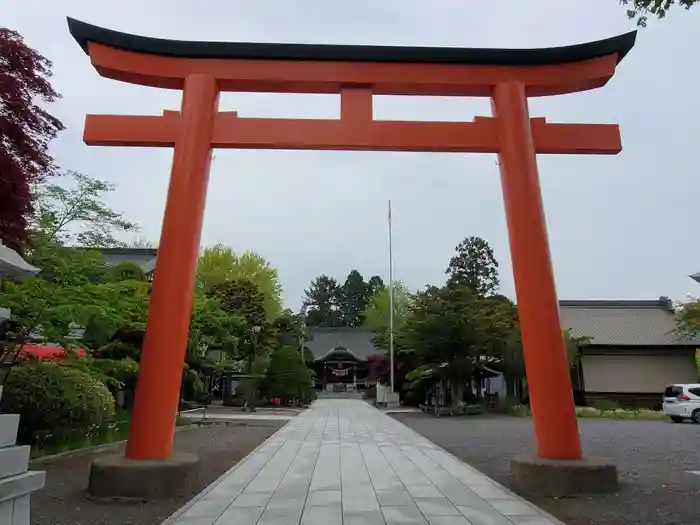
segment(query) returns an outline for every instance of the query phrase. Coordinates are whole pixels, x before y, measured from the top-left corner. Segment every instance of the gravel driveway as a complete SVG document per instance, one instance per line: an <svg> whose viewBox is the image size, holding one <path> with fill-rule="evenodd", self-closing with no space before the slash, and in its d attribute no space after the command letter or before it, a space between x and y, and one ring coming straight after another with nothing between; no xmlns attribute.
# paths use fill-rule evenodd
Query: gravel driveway
<svg viewBox="0 0 700 525"><path fill-rule="evenodd" d="M45 462L35 461L30 468L47 471L47 480L45 488L31 496L31 525L160 525L163 520L186 503L194 494L175 499L138 504L100 503L89 501L84 497L92 454L85 452ZM195 429L185 429L176 433L175 450L196 453L200 459L200 490L212 482L250 452L283 425L285 421L249 421L233 423L219 423ZM113 449L105 453L113 453L118 449Z"/></svg>
<svg viewBox="0 0 700 525"><path fill-rule="evenodd" d="M556 499L531 500L569 525L687 525L700 523L700 475L690 474L688 470L700 471L700 425L667 423L662 421L583 420L579 421L585 455L608 457L617 464L622 487L619 494ZM528 453L534 450L532 423L530 419L504 416L485 416L458 418L437 418L423 414L392 414L395 418L504 485L511 486L509 458L517 453Z"/></svg>

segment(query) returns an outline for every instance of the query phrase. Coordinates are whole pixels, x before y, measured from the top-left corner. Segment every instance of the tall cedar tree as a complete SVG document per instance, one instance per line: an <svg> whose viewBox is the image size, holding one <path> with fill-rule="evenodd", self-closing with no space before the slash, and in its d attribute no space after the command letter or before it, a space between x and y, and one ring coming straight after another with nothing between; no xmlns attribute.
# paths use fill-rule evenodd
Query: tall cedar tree
<svg viewBox="0 0 700 525"><path fill-rule="evenodd" d="M341 295L341 288L335 279L326 275L321 275L312 281L309 289L305 291L305 299L303 303L303 308L306 312L306 322L308 326L336 327L342 326Z"/></svg>
<svg viewBox="0 0 700 525"><path fill-rule="evenodd" d="M376 275L371 277L367 285L368 287L367 298L368 296L368 301L380 291L386 287L381 277Z"/></svg>
<svg viewBox="0 0 700 525"><path fill-rule="evenodd" d="M363 325L363 313L368 303L370 297L369 292L369 286L364 280L363 276L354 268L348 275L341 291L341 306L344 326L353 327L357 327Z"/></svg>
<svg viewBox="0 0 700 525"><path fill-rule="evenodd" d="M36 51L28 47L19 33L5 28L0 28L0 239L10 247L21 250L28 238L28 225L33 212L32 187L54 173L56 169L52 158L48 153L48 144L64 127L61 122L41 107L39 103L54 102L59 96L47 79L51 76L51 62Z"/></svg>
<svg viewBox="0 0 700 525"><path fill-rule="evenodd" d="M499 285L498 264L493 251L487 241L479 237L467 237L456 248L457 253L450 261L446 273L448 277L448 286L467 286L475 295L483 297L493 295L497 290Z"/></svg>

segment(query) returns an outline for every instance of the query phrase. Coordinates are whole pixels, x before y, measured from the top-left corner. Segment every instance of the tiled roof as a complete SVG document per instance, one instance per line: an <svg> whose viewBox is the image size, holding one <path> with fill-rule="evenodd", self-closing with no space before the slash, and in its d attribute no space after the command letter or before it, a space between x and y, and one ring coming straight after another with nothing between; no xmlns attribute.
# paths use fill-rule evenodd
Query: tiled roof
<svg viewBox="0 0 700 525"><path fill-rule="evenodd" d="M329 328L315 327L309 328L309 332L314 338L304 343L311 351L315 359L322 357L330 351L340 346L345 348L361 359L365 360L373 355L382 354L382 351L376 348L372 342L373 334L372 332L362 328L348 328L344 327L336 328Z"/></svg>
<svg viewBox="0 0 700 525"><path fill-rule="evenodd" d="M658 300L629 300L560 301L560 315L563 329L571 329L571 334L576 337L588 336L592 338L591 343L595 345L618 346L700 346L700 338L686 339L676 333L676 323L672 305L669 299L663 297Z"/></svg>
<svg viewBox="0 0 700 525"><path fill-rule="evenodd" d="M127 262L131 262L139 266L144 273L149 273L155 270L156 257L158 250L154 248L98 248L97 250L101 252L108 265L112 266Z"/></svg>

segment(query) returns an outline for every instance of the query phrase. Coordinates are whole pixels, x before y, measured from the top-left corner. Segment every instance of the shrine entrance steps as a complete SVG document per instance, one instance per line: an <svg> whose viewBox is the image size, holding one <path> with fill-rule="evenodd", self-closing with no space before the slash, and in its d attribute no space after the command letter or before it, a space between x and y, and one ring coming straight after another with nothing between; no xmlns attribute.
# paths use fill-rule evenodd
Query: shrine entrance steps
<svg viewBox="0 0 700 525"><path fill-rule="evenodd" d="M361 391L332 392L329 391L318 391L318 399L350 399L363 400L363 392Z"/></svg>

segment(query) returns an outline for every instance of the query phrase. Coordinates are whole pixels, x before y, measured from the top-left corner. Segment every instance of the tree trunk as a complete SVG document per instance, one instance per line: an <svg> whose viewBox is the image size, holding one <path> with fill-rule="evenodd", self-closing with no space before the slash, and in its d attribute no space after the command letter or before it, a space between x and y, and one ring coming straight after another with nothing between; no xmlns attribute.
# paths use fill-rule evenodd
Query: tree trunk
<svg viewBox="0 0 700 525"><path fill-rule="evenodd" d="M251 412L255 412L255 397L256 392L255 383L253 376L253 364L254 360L252 355L249 360L249 372L250 376L246 390L247 397L246 402L246 411Z"/></svg>

